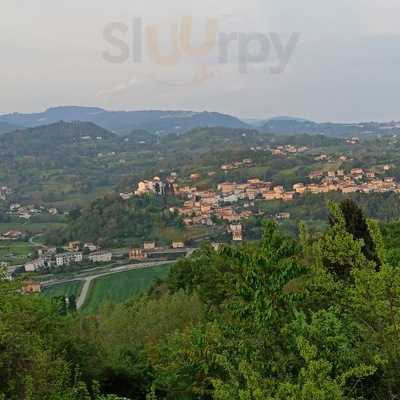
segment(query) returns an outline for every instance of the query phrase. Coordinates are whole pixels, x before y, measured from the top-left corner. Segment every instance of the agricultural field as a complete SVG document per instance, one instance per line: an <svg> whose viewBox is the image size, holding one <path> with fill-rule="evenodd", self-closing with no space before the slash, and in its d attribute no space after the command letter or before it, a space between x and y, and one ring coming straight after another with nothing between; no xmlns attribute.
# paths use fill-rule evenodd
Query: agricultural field
<svg viewBox="0 0 400 400"><path fill-rule="evenodd" d="M87 314L97 312L101 306L107 303L122 303L126 301L130 298L142 293L149 289L156 280L165 278L168 274L170 269L170 265L163 265L152 268L130 271L111 275L99 278L93 281L88 297L83 307L83 312Z"/></svg>
<svg viewBox="0 0 400 400"><path fill-rule="evenodd" d="M6 262L12 265L16 265L25 263L34 252L36 248L27 242L15 241L0 241L0 262Z"/></svg>
<svg viewBox="0 0 400 400"><path fill-rule="evenodd" d="M83 283L82 281L78 281L74 282L70 282L63 284L52 286L48 288L45 289L42 293L44 296L49 297L73 296L78 297L82 287Z"/></svg>
<svg viewBox="0 0 400 400"><path fill-rule="evenodd" d="M61 228L66 225L62 223L42 222L27 222L23 221L25 222L20 222L0 223L0 234L12 230L18 230L24 232L28 232L34 234L39 234L44 232L50 229L54 229Z"/></svg>

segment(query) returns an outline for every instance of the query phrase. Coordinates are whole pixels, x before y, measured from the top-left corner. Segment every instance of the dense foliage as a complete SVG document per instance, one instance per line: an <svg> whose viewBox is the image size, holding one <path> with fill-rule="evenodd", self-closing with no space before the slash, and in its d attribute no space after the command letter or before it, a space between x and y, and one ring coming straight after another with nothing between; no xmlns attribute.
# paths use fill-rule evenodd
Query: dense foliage
<svg viewBox="0 0 400 400"><path fill-rule="evenodd" d="M216 249L207 245L187 259L182 260L173 267L166 281L157 283L147 295L122 305L106 306L95 316L64 313L58 302L18 294L11 283L1 283L0 291L0 398L39 400L71 400L100 398L101 394L113 394L131 399L206 400L256 400L319 399L324 400L397 399L400 395L400 258L393 251L400 240L398 222L380 229L376 222L366 219L354 203L330 204L330 223L322 234L315 236L301 224L296 239L282 234L273 222L265 221L261 242Z"/></svg>
<svg viewBox="0 0 400 400"><path fill-rule="evenodd" d="M47 242L55 244L62 244L70 240L93 241L105 245L117 245L125 240L138 243L144 240L158 238L155 231L167 227L182 227L181 219L176 214L169 212L168 203L176 201L165 196L157 196L135 197L127 201L122 199L117 195L108 195L91 203L88 207L82 209L76 209L70 212L68 226L55 232L50 232L47 236Z"/></svg>

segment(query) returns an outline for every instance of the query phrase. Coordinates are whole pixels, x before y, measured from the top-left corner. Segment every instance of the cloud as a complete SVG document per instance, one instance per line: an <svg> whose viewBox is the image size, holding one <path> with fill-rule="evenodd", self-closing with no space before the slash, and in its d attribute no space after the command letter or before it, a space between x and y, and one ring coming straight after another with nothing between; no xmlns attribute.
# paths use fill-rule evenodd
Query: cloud
<svg viewBox="0 0 400 400"><path fill-rule="evenodd" d="M127 91L138 84L139 83L138 79L135 77L126 82L119 83L110 88L98 90L96 97L100 97L113 95Z"/></svg>
<svg viewBox="0 0 400 400"><path fill-rule="evenodd" d="M2 50L2 79L0 83L0 111L5 112L39 110L49 105L57 105L63 102L129 109L134 104L141 108L184 108L217 110L242 116L303 115L310 118L337 120L368 119L397 119L400 88L398 45L400 4L399 0L337 0L329 2L318 0L218 0L168 0L120 0L113 2L106 0L70 0L66 3L52 0L2 0L2 23L0 27L0 43ZM222 32L275 32L282 35L301 32L301 40L284 73L274 76L263 72L263 64L250 65L247 75L238 73L237 56L237 43L232 43L229 49L229 62L221 66L215 52L200 61L192 57L180 58L181 63L169 69L146 62L133 64L132 59L118 65L105 62L100 54L110 46L104 42L102 31L109 22L121 21L130 28L125 37L127 44L132 42L132 22L134 18L142 18L144 25L160 25L160 51L163 55L171 53L170 22L179 22L182 16L193 16L196 20L190 43L197 47L204 39L204 23L209 18L219 18ZM33 95L22 96L26 91Z"/></svg>

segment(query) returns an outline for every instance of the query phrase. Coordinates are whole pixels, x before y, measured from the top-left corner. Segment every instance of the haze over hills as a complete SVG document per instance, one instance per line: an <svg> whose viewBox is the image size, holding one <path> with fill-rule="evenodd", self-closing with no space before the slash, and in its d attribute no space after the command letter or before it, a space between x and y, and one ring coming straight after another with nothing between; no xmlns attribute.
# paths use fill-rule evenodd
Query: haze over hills
<svg viewBox="0 0 400 400"><path fill-rule="evenodd" d="M15 125L7 123L8 122L0 122L0 134L2 134L14 131L20 128L20 126Z"/></svg>
<svg viewBox="0 0 400 400"><path fill-rule="evenodd" d="M51 108L41 113L26 114L14 113L0 116L0 123L5 123L25 127L34 127L54 123L60 121L81 121L92 122L104 128L119 134L128 134L135 130L145 130L151 133L163 134L170 133L182 133L197 127L214 127L218 126L232 128L248 128L249 125L237 118L229 115L213 112L171 111L160 111L156 110L142 111L108 111L101 108L91 107L73 107L59 107Z"/></svg>
<svg viewBox="0 0 400 400"><path fill-rule="evenodd" d="M387 133L394 134L400 134L400 122L370 122L349 124L324 122L320 123L298 117L280 116L267 119L240 119L230 115L214 112L170 111L149 110L145 111L110 111L96 107L86 107L72 106L48 108L45 112L28 114L16 113L0 115L0 135L17 129L37 127L57 123L61 121L71 122L75 121L90 122L102 128L120 135L130 135L137 136L139 131L141 136L145 136L147 131L149 134L164 135L171 133L182 134L196 128L212 128L216 127L238 129L256 129L264 133L283 135L312 134L333 136L372 135Z"/></svg>
<svg viewBox="0 0 400 400"><path fill-rule="evenodd" d="M323 135L339 137L375 135L384 134L400 134L400 123L392 121L390 122L366 122L349 124L337 123L319 123L305 119L285 117L279 117L268 120L262 127L258 128L262 132L280 135L296 135L300 134Z"/></svg>

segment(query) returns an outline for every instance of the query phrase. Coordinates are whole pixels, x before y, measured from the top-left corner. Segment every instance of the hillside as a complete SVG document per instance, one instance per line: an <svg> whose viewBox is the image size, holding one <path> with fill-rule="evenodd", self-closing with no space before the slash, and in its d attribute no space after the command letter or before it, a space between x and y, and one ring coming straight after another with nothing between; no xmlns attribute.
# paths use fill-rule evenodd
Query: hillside
<svg viewBox="0 0 400 400"><path fill-rule="evenodd" d="M161 230L166 227L177 228L182 228L181 219L176 215L168 211L169 199L157 197L134 198L124 202L118 195L109 195L101 199L98 199L85 208L76 212L70 216L67 228L50 234L47 240L56 245L61 245L70 240L74 240L78 239L84 241L94 240L99 243L111 245L113 242L120 243L125 240L129 246L136 241L138 245L144 240L149 240L154 238L155 232ZM170 205L176 204L173 201ZM166 239L160 237L159 240Z"/></svg>
<svg viewBox="0 0 400 400"><path fill-rule="evenodd" d="M0 135L10 132L14 131L20 128L19 126L7 123L8 122L0 122Z"/></svg>
<svg viewBox="0 0 400 400"><path fill-rule="evenodd" d="M50 399L69 400L229 400L233 399L276 400L356 400L397 399L400 392L399 358L400 354L399 318L400 312L399 221L380 227L373 221L369 221L354 202L330 203L327 219L330 223L317 235L301 224L299 233L288 237L273 221L264 221L260 240L233 246L221 246L216 250L209 244L171 266L109 274L93 281L83 310L76 310L73 302L66 302L62 294L78 294L78 283L55 288L57 297L22 295L18 289L20 282L8 282L0 277L0 325L2 350L0 354L0 398L14 400L25 399L28 391L32 400ZM94 397L85 394L95 391Z"/></svg>
<svg viewBox="0 0 400 400"><path fill-rule="evenodd" d="M66 193L89 191L99 185L108 184L108 180L115 182L113 170L114 164L104 163L99 154L114 154L121 146L122 139L116 135L91 123L73 122L59 122L54 124L21 130L5 134L0 136L0 181L15 188L17 195L39 192L41 197L58 193L59 198L65 198Z"/></svg>
<svg viewBox="0 0 400 400"><path fill-rule="evenodd" d="M7 144L16 143L20 145L20 140L33 145L36 143L45 145L49 147L86 140L106 140L118 138L116 135L92 123L76 121L74 122L65 122L61 121L52 124L35 127L34 128L20 129L3 135L0 139L1 143Z"/></svg>
<svg viewBox="0 0 400 400"><path fill-rule="evenodd" d="M152 133L162 134L174 132L182 133L197 127L214 127L219 126L233 128L245 128L249 126L237 118L225 114L209 112L175 111L159 111L155 110L143 111L108 111L100 108L86 107L60 107L52 108L40 113L26 114L16 113L0 116L0 122L26 127L34 127L46 124L51 124L61 120L66 121L81 121L92 122L106 129L122 134L127 134L135 130L146 130Z"/></svg>

